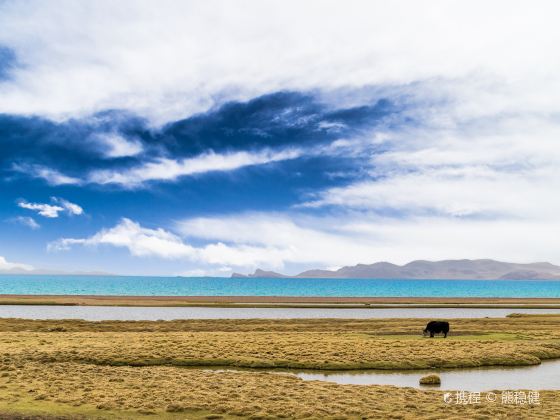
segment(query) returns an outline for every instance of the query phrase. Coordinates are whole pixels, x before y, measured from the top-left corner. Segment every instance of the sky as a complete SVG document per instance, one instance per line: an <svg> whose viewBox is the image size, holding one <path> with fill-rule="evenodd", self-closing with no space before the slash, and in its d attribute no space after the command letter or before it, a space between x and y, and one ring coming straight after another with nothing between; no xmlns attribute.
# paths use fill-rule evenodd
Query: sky
<svg viewBox="0 0 560 420"><path fill-rule="evenodd" d="M0 1L0 271L58 270L140 275L229 276L233 272L249 273L258 268L294 274L309 268L338 268L346 265L387 261L400 264L419 259L490 258L513 262L560 261L560 27L557 23L560 5L553 1L363 1L293 0L87 1Z"/></svg>

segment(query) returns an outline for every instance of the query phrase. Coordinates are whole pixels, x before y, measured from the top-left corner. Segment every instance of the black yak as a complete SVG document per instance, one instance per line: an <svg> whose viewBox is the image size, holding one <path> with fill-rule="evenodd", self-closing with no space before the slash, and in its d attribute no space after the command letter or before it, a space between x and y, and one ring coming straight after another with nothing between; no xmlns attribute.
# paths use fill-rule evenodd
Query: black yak
<svg viewBox="0 0 560 420"><path fill-rule="evenodd" d="M424 337L428 332L433 339L435 333L436 334L442 333L444 334L444 338L446 338L450 328L448 322L442 321L430 321L427 325L425 329L424 328L423 333Z"/></svg>

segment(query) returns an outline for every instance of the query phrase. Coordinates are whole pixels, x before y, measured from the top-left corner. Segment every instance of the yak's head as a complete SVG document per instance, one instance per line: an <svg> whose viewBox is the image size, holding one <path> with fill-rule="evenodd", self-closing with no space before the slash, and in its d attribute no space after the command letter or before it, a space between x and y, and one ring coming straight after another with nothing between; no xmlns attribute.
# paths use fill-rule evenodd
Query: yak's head
<svg viewBox="0 0 560 420"><path fill-rule="evenodd" d="M425 337L428 333L427 327L426 330L425 328L422 332L424 333L422 335Z"/></svg>

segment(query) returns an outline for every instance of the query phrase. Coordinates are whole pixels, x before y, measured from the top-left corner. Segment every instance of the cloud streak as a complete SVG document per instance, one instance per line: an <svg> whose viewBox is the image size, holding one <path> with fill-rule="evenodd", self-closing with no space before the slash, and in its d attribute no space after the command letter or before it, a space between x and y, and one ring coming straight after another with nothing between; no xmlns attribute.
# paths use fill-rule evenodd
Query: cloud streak
<svg viewBox="0 0 560 420"><path fill-rule="evenodd" d="M114 185L126 188L139 188L150 182L173 182L183 177L203 174L211 172L228 172L252 166L265 165L272 163L300 158L304 154L302 150L296 149L288 149L279 151L265 150L254 152L243 151L221 154L210 152L191 158L180 159L160 158L126 169L107 169L93 170L82 179L65 175L53 169L35 166L29 167L18 165L15 169L19 172L31 173L33 177L44 179L49 185L85 185L89 184L108 185ZM46 207L42 205L51 214L56 209ZM35 209L27 206L23 208Z"/></svg>
<svg viewBox="0 0 560 420"><path fill-rule="evenodd" d="M26 164L14 164L11 169L16 172L33 178L45 180L50 185L56 186L65 185L78 185L82 184L82 180L76 177L66 175L55 169L41 165L33 164L32 165Z"/></svg>
<svg viewBox="0 0 560 420"><path fill-rule="evenodd" d="M298 158L303 154L300 150L293 149L291 150L277 151L265 150L257 152L236 152L224 154L218 154L211 152L192 158L180 159L161 158L154 161L144 163L139 166L124 170L100 170L90 173L87 179L88 183L104 185L109 184L114 184L129 188L142 186L145 182L156 181L174 181L182 177L218 171L231 171L250 166L261 165Z"/></svg>
<svg viewBox="0 0 560 420"><path fill-rule="evenodd" d="M94 141L102 146L103 149L102 154L107 158L118 158L135 156L139 154L143 151L142 143L136 139L128 139L117 133L100 133L93 136Z"/></svg>
<svg viewBox="0 0 560 420"><path fill-rule="evenodd" d="M8 221L22 225L27 227L33 230L36 230L40 228L40 226L32 217L22 216L18 216L13 218L8 219Z"/></svg>
<svg viewBox="0 0 560 420"><path fill-rule="evenodd" d="M176 121L157 130L149 129L144 121L128 113L114 112L101 113L90 118L54 123L43 119L0 115L0 171L3 163L16 180L26 177L44 180L49 186L64 186L87 187L91 185L110 185L128 188L141 188L151 182L168 182L195 175L211 172L226 172L252 166L288 161L307 156L320 157L326 161L333 155L339 156L344 152L346 159L357 158L360 145L354 137L401 118L404 106L395 107L388 99L376 99L368 106L353 106L331 109L313 95L293 92L278 92L241 103L230 103L206 113Z"/></svg>
<svg viewBox="0 0 560 420"><path fill-rule="evenodd" d="M54 204L40 203L31 203L24 200L21 200L17 203L20 208L31 210L36 212L41 216L48 218L58 218L61 212L65 212L70 215L82 215L84 212L82 207L65 199L56 197L52 197L51 200Z"/></svg>

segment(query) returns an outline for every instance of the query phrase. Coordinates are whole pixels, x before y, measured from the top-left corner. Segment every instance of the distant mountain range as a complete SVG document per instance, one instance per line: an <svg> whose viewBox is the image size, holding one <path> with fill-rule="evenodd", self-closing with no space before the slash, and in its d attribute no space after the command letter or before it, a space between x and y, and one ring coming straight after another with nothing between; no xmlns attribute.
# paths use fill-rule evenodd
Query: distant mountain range
<svg viewBox="0 0 560 420"><path fill-rule="evenodd" d="M489 259L482 259L472 260L464 259L461 260L427 261L421 260L413 261L402 266L386 262L379 262L371 264L362 264L344 267L334 271L317 269L305 271L295 276L289 276L271 271L266 271L258 269L252 274L245 275L237 273L232 274L232 278L360 278L383 279L478 279L482 280L513 279L560 279L560 267L546 262L541 262L525 264L502 262Z"/></svg>

